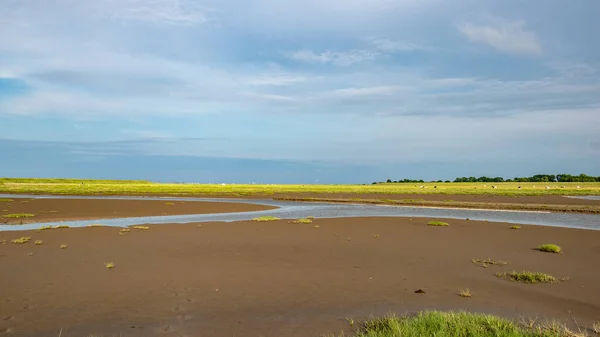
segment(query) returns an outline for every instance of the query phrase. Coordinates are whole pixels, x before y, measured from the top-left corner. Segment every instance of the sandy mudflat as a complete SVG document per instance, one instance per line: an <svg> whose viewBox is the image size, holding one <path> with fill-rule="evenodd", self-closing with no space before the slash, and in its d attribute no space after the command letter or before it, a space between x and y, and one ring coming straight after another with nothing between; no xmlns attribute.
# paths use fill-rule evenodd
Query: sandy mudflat
<svg viewBox="0 0 600 337"><path fill-rule="evenodd" d="M496 203L513 203L536 204L579 205L600 205L600 200L592 200L572 198L554 195L536 196L513 196L486 195L484 194L478 195L434 194L371 194L349 193L277 193L269 197L321 198L328 198L349 199L353 198L366 199L414 200L441 201L475 202Z"/></svg>
<svg viewBox="0 0 600 337"><path fill-rule="evenodd" d="M86 228L20 232L0 232L0 238L10 241L0 247L0 330L10 336L57 336L61 328L64 337L100 334L107 336L317 336L329 332L350 331L345 318L352 317L358 320L390 311L405 313L427 308L481 311L512 317L528 316L554 318L587 326L600 318L600 231L592 231L533 226L511 231L509 224L456 220L449 220L451 227L430 227L424 218L350 218L346 219L316 219L313 224L293 224L283 221L261 223L249 222L160 225L151 225L149 230L133 230L120 236L117 228ZM513 269L539 271L571 279L557 284L521 284L499 279L494 273ZM472 263L471 258L489 258L508 261L508 266L483 268ZM531 249L542 243L557 243L565 250L560 254L544 253ZM31 236L32 242L22 245L11 244L10 240L22 236ZM469 299L458 297L457 291L469 287L474 295ZM104 262L114 262L117 268L107 271ZM35 246L33 240L44 240L43 245ZM414 294L420 287L426 294ZM59 249L60 244L69 244L66 249Z"/></svg>
<svg viewBox="0 0 600 337"><path fill-rule="evenodd" d="M46 199L12 198L13 202L0 202L0 224L5 223L33 222L56 221L78 220L104 218L113 218L168 215L217 213L241 212L267 210L277 208L269 206L229 202L207 202L156 200L75 199ZM23 219L4 219L1 215L23 213L35 214L35 217Z"/></svg>

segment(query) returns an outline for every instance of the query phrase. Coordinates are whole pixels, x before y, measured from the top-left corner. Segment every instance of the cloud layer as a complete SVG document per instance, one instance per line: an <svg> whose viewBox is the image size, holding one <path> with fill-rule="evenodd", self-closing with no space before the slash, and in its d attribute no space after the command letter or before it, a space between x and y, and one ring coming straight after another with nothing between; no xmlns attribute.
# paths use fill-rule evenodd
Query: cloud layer
<svg viewBox="0 0 600 337"><path fill-rule="evenodd" d="M600 8L594 1L573 7L558 0L536 3L482 1L404 0L289 1L284 4L263 0L240 1L190 0L99 0L94 2L67 0L8 0L0 3L0 125L7 125L4 137L13 139L66 141L72 137L87 141L114 141L157 134L164 138L221 138L227 140L184 152L188 146L150 146L148 154L244 158L394 165L442 160L449 163L478 151L481 160L493 160L484 150L489 147L517 163L534 151L556 158L537 160L555 166L558 158L580 160L582 165L599 164L593 145L600 142L593 125L600 125L600 47L593 42L599 31L591 13ZM547 144L553 144L554 152L546 152Z"/></svg>

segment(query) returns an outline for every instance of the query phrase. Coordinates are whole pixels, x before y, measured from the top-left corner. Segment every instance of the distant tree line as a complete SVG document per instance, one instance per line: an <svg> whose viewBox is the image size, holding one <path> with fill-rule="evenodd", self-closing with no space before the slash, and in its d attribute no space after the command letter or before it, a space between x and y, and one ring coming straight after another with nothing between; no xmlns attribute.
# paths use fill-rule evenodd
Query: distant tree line
<svg viewBox="0 0 600 337"><path fill-rule="evenodd" d="M502 177L488 177L484 176L480 177L461 177L457 178L452 182L527 182L600 182L600 176L597 177L584 174L577 175L563 174L539 174L529 177L516 177L512 179L505 179ZM421 180L405 179L394 181L389 179L384 183L424 183L427 181ZM440 180L427 182L436 182L440 183L445 181ZM373 182L373 184L383 183L385 182ZM446 180L446 184L452 181Z"/></svg>

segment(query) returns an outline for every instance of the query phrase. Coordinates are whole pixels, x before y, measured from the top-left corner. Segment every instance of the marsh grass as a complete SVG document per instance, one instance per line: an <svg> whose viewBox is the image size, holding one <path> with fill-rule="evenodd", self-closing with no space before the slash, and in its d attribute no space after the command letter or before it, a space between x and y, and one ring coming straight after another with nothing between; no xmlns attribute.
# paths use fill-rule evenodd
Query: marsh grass
<svg viewBox="0 0 600 337"><path fill-rule="evenodd" d="M521 226L513 225L515 226L511 226L510 229L517 230L523 228Z"/></svg>
<svg viewBox="0 0 600 337"><path fill-rule="evenodd" d="M65 249L69 246L66 244L61 244L60 247L60 249Z"/></svg>
<svg viewBox="0 0 600 337"><path fill-rule="evenodd" d="M554 337L566 337L582 336L586 334L577 334L569 330L565 326L555 322L539 325L535 324L530 326L515 323L507 319L501 318L496 316L476 313L456 312L425 311L412 316L406 316L400 317L390 314L381 318L373 318L363 323L358 330L350 336L359 337L416 337L425 336L448 337Z"/></svg>
<svg viewBox="0 0 600 337"><path fill-rule="evenodd" d="M459 296L467 298L471 298L472 297L472 293L471 293L470 289L467 288L465 289L460 290L459 295Z"/></svg>
<svg viewBox="0 0 600 337"><path fill-rule="evenodd" d="M536 249L543 252L556 253L560 253L562 250L560 246L553 244L545 244L538 246Z"/></svg>
<svg viewBox="0 0 600 337"><path fill-rule="evenodd" d="M497 260L493 260L490 258L484 260L478 259L472 259L471 261L476 264L481 266L482 267L486 268L490 266L491 265L499 266L503 266L507 264L507 262L505 261Z"/></svg>
<svg viewBox="0 0 600 337"><path fill-rule="evenodd" d="M172 202L166 202L165 205L170 206L176 205Z"/></svg>
<svg viewBox="0 0 600 337"><path fill-rule="evenodd" d="M17 244L23 244L27 243L32 239L29 237L22 237L18 239L15 239L11 240L12 243Z"/></svg>
<svg viewBox="0 0 600 337"><path fill-rule="evenodd" d="M599 335L600 335L600 321L596 321L598 322L594 322L592 328L595 333Z"/></svg>
<svg viewBox="0 0 600 337"><path fill-rule="evenodd" d="M445 222L441 221L431 221L426 224L429 226L438 226L442 227L449 226L449 224Z"/></svg>
<svg viewBox="0 0 600 337"><path fill-rule="evenodd" d="M553 276L548 274L536 272L526 271L522 271L518 272L516 271L512 271L507 273L496 273L496 276L513 281L532 284L539 283L555 283L566 280L566 278L560 279L560 280Z"/></svg>
<svg viewBox="0 0 600 337"><path fill-rule="evenodd" d="M35 245L42 245L43 244L43 240L38 240L34 241Z"/></svg>
<svg viewBox="0 0 600 337"><path fill-rule="evenodd" d="M129 228L123 228L118 231L122 233L126 232L130 232L132 230Z"/></svg>
<svg viewBox="0 0 600 337"><path fill-rule="evenodd" d="M12 202L15 200L11 199L5 198L0 198L0 202Z"/></svg>
<svg viewBox="0 0 600 337"><path fill-rule="evenodd" d="M43 226L38 229L40 231L53 229L56 227L50 226Z"/></svg>
<svg viewBox="0 0 600 337"><path fill-rule="evenodd" d="M293 221L294 224L309 224L313 222L312 219L306 218L301 218Z"/></svg>
<svg viewBox="0 0 600 337"><path fill-rule="evenodd" d="M103 227L106 225L100 224L91 224L86 227Z"/></svg>
<svg viewBox="0 0 600 337"><path fill-rule="evenodd" d="M115 268L115 266L114 262L105 262L104 264L107 269L111 269Z"/></svg>
<svg viewBox="0 0 600 337"><path fill-rule="evenodd" d="M139 230L149 230L150 227L146 226L132 226L131 228Z"/></svg>
<svg viewBox="0 0 600 337"><path fill-rule="evenodd" d="M261 222L273 221L280 220L279 218L271 216L262 216L252 219L252 221Z"/></svg>
<svg viewBox="0 0 600 337"><path fill-rule="evenodd" d="M314 225L313 228L318 229L321 227L318 225Z"/></svg>
<svg viewBox="0 0 600 337"><path fill-rule="evenodd" d="M13 213L15 214L10 214L2 215L3 218L9 218L18 219L35 217L36 216L35 214L27 213Z"/></svg>

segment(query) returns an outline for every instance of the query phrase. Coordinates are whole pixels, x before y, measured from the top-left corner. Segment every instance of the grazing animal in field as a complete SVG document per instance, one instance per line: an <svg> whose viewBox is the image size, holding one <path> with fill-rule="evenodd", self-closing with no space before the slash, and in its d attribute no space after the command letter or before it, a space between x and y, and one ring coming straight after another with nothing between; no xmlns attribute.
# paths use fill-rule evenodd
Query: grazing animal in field
<svg viewBox="0 0 600 337"><path fill-rule="evenodd" d="M519 186L518 185L518 189L521 189L523 187Z"/></svg>
<svg viewBox="0 0 600 337"><path fill-rule="evenodd" d="M418 186L421 188L424 188L424 186L422 185Z"/></svg>
<svg viewBox="0 0 600 337"><path fill-rule="evenodd" d="M434 189L437 189L437 186L434 186Z"/></svg>
<svg viewBox="0 0 600 337"><path fill-rule="evenodd" d="M493 189L497 189L497 186L493 185L492 187Z"/></svg>
<svg viewBox="0 0 600 337"><path fill-rule="evenodd" d="M548 186L546 186L545 189L550 189L550 187Z"/></svg>

